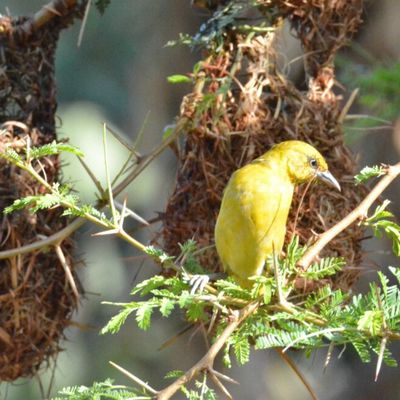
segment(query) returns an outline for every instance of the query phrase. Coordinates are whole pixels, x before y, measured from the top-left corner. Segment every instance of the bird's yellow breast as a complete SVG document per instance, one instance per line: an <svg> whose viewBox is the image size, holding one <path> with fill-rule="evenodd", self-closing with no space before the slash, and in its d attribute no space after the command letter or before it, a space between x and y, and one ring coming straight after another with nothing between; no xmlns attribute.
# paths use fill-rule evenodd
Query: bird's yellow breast
<svg viewBox="0 0 400 400"><path fill-rule="evenodd" d="M215 237L216 247L226 272L234 275L241 284L249 284L247 278L262 273L267 256L280 253L284 242L287 218L293 195L294 185L277 160L259 162L255 161L236 171L232 176L225 190L215 228Z"/></svg>

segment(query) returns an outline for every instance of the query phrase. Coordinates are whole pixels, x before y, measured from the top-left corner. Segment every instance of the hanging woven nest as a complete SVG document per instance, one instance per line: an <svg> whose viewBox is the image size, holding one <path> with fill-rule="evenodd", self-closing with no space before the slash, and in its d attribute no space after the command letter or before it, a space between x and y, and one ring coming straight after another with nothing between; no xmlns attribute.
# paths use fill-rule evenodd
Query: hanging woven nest
<svg viewBox="0 0 400 400"><path fill-rule="evenodd" d="M288 222L287 242L294 231L304 244L315 240L316 234L323 232L350 212L365 195L365 188L353 184L353 177L356 171L356 160L344 143L342 123L345 115L340 106L341 97L333 92L335 81L333 61L338 49L345 45L361 22L362 0L338 1L265 1L259 0L257 19L245 21L249 26L260 23L260 15L270 22L270 29L244 31L233 24L227 25L220 36L215 36L218 46L213 46L195 76L195 90L183 100L180 117L188 121L183 148L178 154L179 165L175 189L167 204L162 233L165 249L171 254L179 254L178 244L193 238L200 248L213 244L214 227L224 188L233 171L270 149L273 144L292 139L302 140L312 144L324 155L334 176L338 178L342 187L341 194L316 184L308 190L300 207L299 202L305 187L297 188ZM277 39L283 19L287 19L303 45L308 87L306 91L299 89L277 65ZM322 255L343 256L348 265L332 279L332 285L347 290L357 278L362 257L361 242L364 233L361 227L354 225L330 243ZM215 248L211 248L199 255L201 264L212 272L221 269ZM223 18L231 9L227 8L218 15ZM215 28L218 17L214 14L213 23Z"/></svg>
<svg viewBox="0 0 400 400"><path fill-rule="evenodd" d="M78 264L71 255L73 245L71 239L62 241L60 249L66 260L63 264L53 248L40 249L0 260L0 381L12 381L20 377L31 377L60 351L60 341L64 336L64 330L70 323L71 316L77 306L78 299L65 270L67 264L76 283L75 268ZM39 146L52 142L56 137L55 123L56 101L56 89L54 77L54 55L60 30L70 24L74 18L81 15L81 6L72 9L62 7L53 11L57 16L37 30L31 19L0 17L0 151L10 148L18 152L24 152L29 137L30 146ZM1 214L0 251L23 247L56 233L66 226L67 220L61 216L62 211L56 209L32 214L25 210L16 212L10 215ZM0 205L1 211L16 199L45 193L45 189L22 170L0 158ZM59 181L60 161L57 156L41 158L35 166L40 174L50 183Z"/></svg>

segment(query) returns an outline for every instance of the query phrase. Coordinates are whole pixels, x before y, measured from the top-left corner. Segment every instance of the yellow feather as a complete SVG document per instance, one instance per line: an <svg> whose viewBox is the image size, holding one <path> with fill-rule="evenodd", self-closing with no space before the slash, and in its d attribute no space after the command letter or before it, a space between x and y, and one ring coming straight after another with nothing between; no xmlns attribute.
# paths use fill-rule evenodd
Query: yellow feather
<svg viewBox="0 0 400 400"><path fill-rule="evenodd" d="M269 151L249 164L236 171L230 179L225 190L215 228L215 236L216 248L226 272L234 276L241 285L248 286L252 283L247 278L263 273L266 258L274 253L279 255L283 247L286 230L287 219L291 204L295 185L312 180L319 177L339 188L338 183L327 170L327 164L319 152L311 146L301 141L286 141L275 146Z"/></svg>

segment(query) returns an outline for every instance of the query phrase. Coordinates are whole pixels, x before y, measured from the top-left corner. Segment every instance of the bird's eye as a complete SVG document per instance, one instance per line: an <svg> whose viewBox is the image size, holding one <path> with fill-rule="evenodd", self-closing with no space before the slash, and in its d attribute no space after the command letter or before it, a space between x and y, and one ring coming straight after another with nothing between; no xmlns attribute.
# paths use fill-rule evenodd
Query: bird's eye
<svg viewBox="0 0 400 400"><path fill-rule="evenodd" d="M309 162L311 167L313 168L317 168L318 167L318 163L316 159L311 159Z"/></svg>

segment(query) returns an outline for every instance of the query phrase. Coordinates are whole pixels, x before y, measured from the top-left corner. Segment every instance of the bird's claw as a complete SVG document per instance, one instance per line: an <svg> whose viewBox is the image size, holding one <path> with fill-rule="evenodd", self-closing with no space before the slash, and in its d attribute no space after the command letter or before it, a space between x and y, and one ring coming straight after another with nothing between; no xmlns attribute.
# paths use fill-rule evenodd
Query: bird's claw
<svg viewBox="0 0 400 400"><path fill-rule="evenodd" d="M191 288L190 294L192 295L198 293L202 293L204 290L205 286L209 283L210 279L211 278L207 275L194 275L189 279L189 284Z"/></svg>

